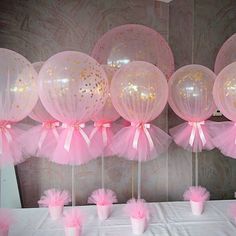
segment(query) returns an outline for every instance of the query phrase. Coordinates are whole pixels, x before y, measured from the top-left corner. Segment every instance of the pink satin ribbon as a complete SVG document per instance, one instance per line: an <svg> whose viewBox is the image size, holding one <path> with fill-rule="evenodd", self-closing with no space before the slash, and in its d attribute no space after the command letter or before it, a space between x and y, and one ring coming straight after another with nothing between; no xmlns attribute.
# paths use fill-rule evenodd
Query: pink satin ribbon
<svg viewBox="0 0 236 236"><path fill-rule="evenodd" d="M81 135L88 146L90 145L90 140L86 133L84 132L83 128L85 128L85 124L83 123L76 123L71 125L69 124L63 123L62 126L63 128L67 128L68 130L67 136L66 137L64 146L65 150L67 150L69 153L70 149L71 143L74 131L77 130L78 130L78 131Z"/></svg>
<svg viewBox="0 0 236 236"><path fill-rule="evenodd" d="M9 124L0 124L0 154L3 154L3 137L4 135L8 143L10 143L12 140L12 136L9 131L10 128L11 130L11 125Z"/></svg>
<svg viewBox="0 0 236 236"><path fill-rule="evenodd" d="M150 149L151 151L154 147L154 144L151 136L148 130L149 128L150 130L150 124L146 123L142 124L143 123L133 123L132 121L131 126L134 126L136 128L133 141L132 147L137 150L138 146L138 143L141 131L143 130L146 136L149 143Z"/></svg>
<svg viewBox="0 0 236 236"><path fill-rule="evenodd" d="M40 150L48 134L48 133L50 129L53 133L57 141L59 137L59 135L57 131L56 127L59 127L60 125L60 123L56 121L54 122L43 122L42 124L43 130L40 137L38 145L38 146Z"/></svg>
<svg viewBox="0 0 236 236"><path fill-rule="evenodd" d="M97 131L101 128L102 130L102 137L104 146L106 146L108 142L107 129L108 128L112 127L111 126L111 124L109 123L94 122L94 127L95 127L92 131L90 135L90 141L93 138Z"/></svg>
<svg viewBox="0 0 236 236"><path fill-rule="evenodd" d="M200 121L202 122L188 122L189 125L192 126L192 129L189 141L189 143L192 147L196 136L196 132L198 131L200 138L204 147L205 143L206 145L206 139L203 131L201 125L204 125L205 123L205 121Z"/></svg>

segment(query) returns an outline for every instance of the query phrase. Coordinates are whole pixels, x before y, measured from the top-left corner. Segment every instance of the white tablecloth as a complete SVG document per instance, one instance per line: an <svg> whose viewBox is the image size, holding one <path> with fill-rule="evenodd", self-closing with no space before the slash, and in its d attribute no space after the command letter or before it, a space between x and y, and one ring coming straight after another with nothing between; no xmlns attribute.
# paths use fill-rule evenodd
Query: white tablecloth
<svg viewBox="0 0 236 236"><path fill-rule="evenodd" d="M142 235L149 236L153 235L168 236L236 236L236 225L233 219L231 219L228 213L229 205L236 201L231 200L229 201L211 201L207 202L203 215L199 216L192 215L189 204L188 202L177 202L155 203L150 203L151 210L151 219L147 231ZM61 220L55 221L50 219L47 209L43 208L35 208L33 209L14 209L13 212L16 221L10 230L10 236L64 236L64 231ZM123 212L123 205L115 205L113 208L113 212L110 218L103 222L99 221L96 214L96 210L95 206L84 206L80 207L87 217L86 223L83 229L83 236L131 236L132 234L130 222Z"/></svg>

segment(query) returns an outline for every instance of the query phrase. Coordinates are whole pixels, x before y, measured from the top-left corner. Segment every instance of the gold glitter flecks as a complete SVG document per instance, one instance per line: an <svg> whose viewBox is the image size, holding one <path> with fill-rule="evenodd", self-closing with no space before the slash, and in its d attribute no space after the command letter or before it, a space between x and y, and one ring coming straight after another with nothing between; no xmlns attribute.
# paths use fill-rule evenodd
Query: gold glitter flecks
<svg viewBox="0 0 236 236"><path fill-rule="evenodd" d="M53 69L52 68L48 68L47 71L47 72L49 76L53 76Z"/></svg>

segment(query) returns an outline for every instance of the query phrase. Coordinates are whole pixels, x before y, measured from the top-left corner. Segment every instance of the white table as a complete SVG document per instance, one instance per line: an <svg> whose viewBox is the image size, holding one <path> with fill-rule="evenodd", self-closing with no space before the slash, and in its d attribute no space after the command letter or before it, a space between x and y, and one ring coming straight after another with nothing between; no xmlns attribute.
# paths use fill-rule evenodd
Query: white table
<svg viewBox="0 0 236 236"><path fill-rule="evenodd" d="M189 204L188 202L176 202L154 203L150 203L151 209L152 207L150 224L147 230L144 234L146 236L156 235L165 236L236 236L236 225L234 221L228 214L228 207L236 200L230 200L228 201L211 201L207 202L203 215L199 216L192 215ZM54 221L49 218L47 209L43 208L32 208L30 209L14 209L13 213L17 222L10 228L10 236L63 236L64 232L62 220ZM114 205L112 216L104 222L100 222L97 218L95 206L82 206L81 209L88 217L83 229L83 236L132 236L130 221L123 213L123 205Z"/></svg>

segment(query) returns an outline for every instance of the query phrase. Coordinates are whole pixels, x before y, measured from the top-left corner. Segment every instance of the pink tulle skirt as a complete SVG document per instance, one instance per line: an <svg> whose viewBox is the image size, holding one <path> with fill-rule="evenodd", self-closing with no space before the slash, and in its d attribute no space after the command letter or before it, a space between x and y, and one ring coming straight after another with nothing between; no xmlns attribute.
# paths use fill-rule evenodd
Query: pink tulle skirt
<svg viewBox="0 0 236 236"><path fill-rule="evenodd" d="M139 136L137 145L137 149L133 147L134 139L136 131L136 127L132 126L122 128L114 137L110 145L110 147L114 155L128 159L128 160L145 161L151 160L155 158L159 155L167 150L169 145L171 142L171 137L159 128L151 124L148 130L153 143L153 149L146 135L142 128Z"/></svg>
<svg viewBox="0 0 236 236"><path fill-rule="evenodd" d="M169 131L175 143L180 146L189 151L194 152L200 152L203 150L211 150L216 147L215 146L212 139L218 131L220 128L218 124L222 122L205 121L205 122L201 127L202 131L204 135L204 139L202 139L198 130L196 130L193 143L194 144L190 145L190 139L193 127L187 122L181 124L175 127L170 129ZM205 143L202 141L205 140Z"/></svg>
<svg viewBox="0 0 236 236"><path fill-rule="evenodd" d="M30 156L34 156L46 158L50 160L52 159L52 155L57 145L57 140L59 135L61 131L61 128L54 128L54 130L49 128L46 128L41 125L38 125L31 128L25 132L22 137L22 143L23 149L26 154Z"/></svg>
<svg viewBox="0 0 236 236"><path fill-rule="evenodd" d="M0 159L0 167L3 167L7 165L14 165L19 163L23 161L27 158L27 156L23 154L23 152L20 140L21 140L21 137L24 132L18 125L11 125L11 128L6 130L8 131L11 138L7 138L7 135L5 135L4 131L1 131L0 134L1 141L0 146L1 144Z"/></svg>
<svg viewBox="0 0 236 236"><path fill-rule="evenodd" d="M101 157L102 155L105 157L114 155L110 147L110 145L114 135L120 130L122 126L119 124L113 123L112 122L111 127L106 128L106 137L104 137L104 135L102 127L99 127L97 128L92 125L89 127L88 127L90 135L90 151L93 158Z"/></svg>
<svg viewBox="0 0 236 236"><path fill-rule="evenodd" d="M65 148L65 144L69 129L70 128L65 128L61 131L56 148L54 152L51 160L56 163L60 164L79 165L84 164L95 158L91 155L89 148L90 145L88 145L79 131L79 130L75 129L73 133L70 145L70 148L68 152ZM82 129L84 130L88 137L88 132L87 128Z"/></svg>
<svg viewBox="0 0 236 236"><path fill-rule="evenodd" d="M226 156L234 158L236 158L236 127L235 123L230 121L225 121L227 122L219 122L220 130L219 128L217 133L216 131L216 135L214 139L213 137L213 142L216 147Z"/></svg>

